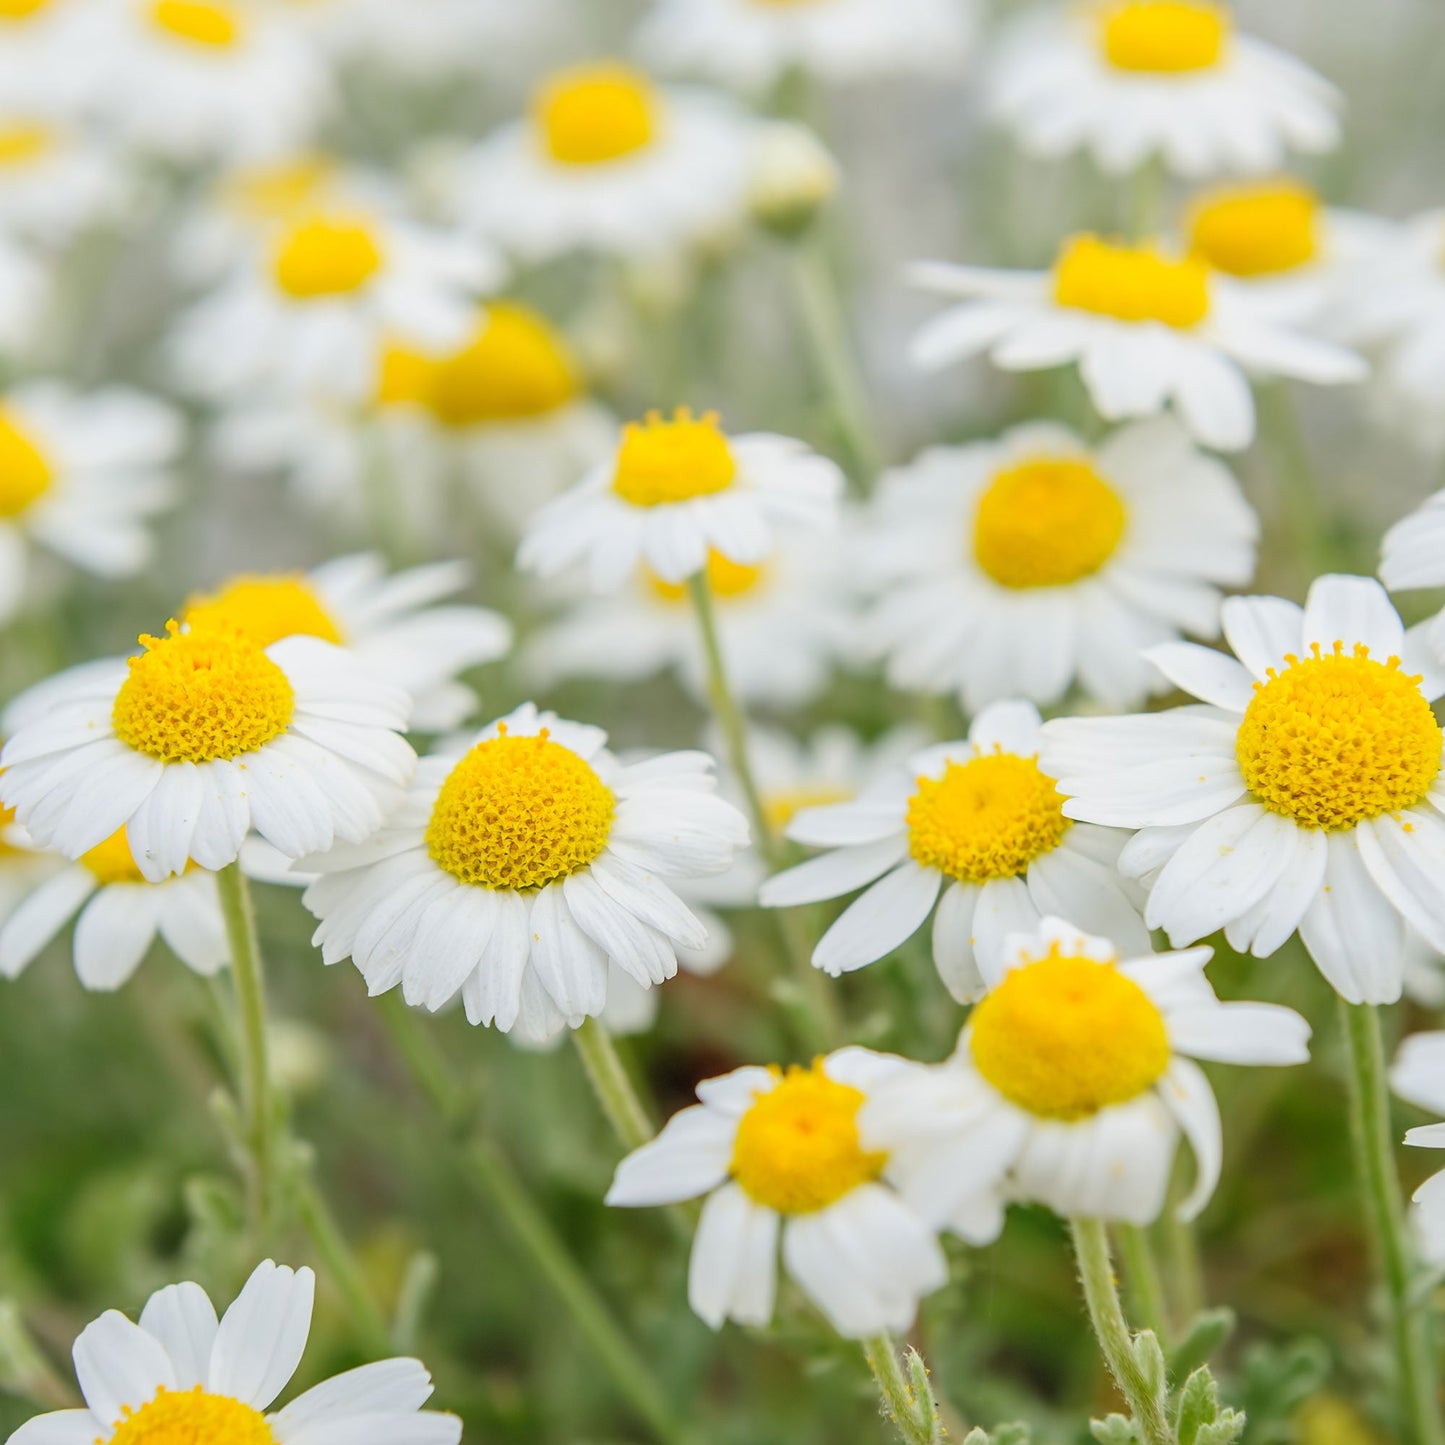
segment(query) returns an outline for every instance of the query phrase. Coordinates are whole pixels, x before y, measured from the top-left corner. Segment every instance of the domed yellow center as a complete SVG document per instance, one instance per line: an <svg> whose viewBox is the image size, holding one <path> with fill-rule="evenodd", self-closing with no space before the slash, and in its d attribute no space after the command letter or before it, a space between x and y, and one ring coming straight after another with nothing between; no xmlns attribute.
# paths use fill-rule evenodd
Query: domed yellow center
<svg viewBox="0 0 1445 1445"><path fill-rule="evenodd" d="M54 151L56 144L56 134L48 127L30 123L9 125L0 125L0 169L11 168L18 169L43 159Z"/></svg>
<svg viewBox="0 0 1445 1445"><path fill-rule="evenodd" d="M273 271L277 287L297 301L350 294L362 290L382 265L381 248L370 227L359 218L342 216L313 216L294 225L281 239L273 256Z"/></svg>
<svg viewBox="0 0 1445 1445"><path fill-rule="evenodd" d="M111 718L118 738L133 749L168 763L187 761L196 763L235 758L258 749L285 731L295 710L295 695L283 671L250 639L238 633L216 629L182 634L172 621L165 637L141 636L144 652L129 661L129 672L116 697Z"/></svg>
<svg viewBox="0 0 1445 1445"><path fill-rule="evenodd" d="M105 841L82 855L79 861L87 868L102 886L117 884L138 884L146 881L133 856L126 829L122 827Z"/></svg>
<svg viewBox="0 0 1445 1445"><path fill-rule="evenodd" d="M1058 846L1070 825L1062 810L1063 799L1052 778L1043 773L1034 758L999 751L980 755L965 763L950 762L941 779L919 778L905 814L911 855L921 866L935 868L958 881L972 883L1017 876L1035 859Z"/></svg>
<svg viewBox="0 0 1445 1445"><path fill-rule="evenodd" d="M980 567L1001 586L1018 589L1069 585L1098 571L1115 552L1124 534L1128 513L1118 493L1087 463L1076 458L1041 456L1027 459L996 474L979 497L973 528L973 553Z"/></svg>
<svg viewBox="0 0 1445 1445"><path fill-rule="evenodd" d="M851 800L854 796L853 791L842 786L816 785L764 792L762 799L764 812L773 833L781 833L797 814L805 809L833 805Z"/></svg>
<svg viewBox="0 0 1445 1445"><path fill-rule="evenodd" d="M21 22L29 19L46 10L53 0L0 0L0 21L10 21Z"/></svg>
<svg viewBox="0 0 1445 1445"><path fill-rule="evenodd" d="M544 416L571 402L581 390L579 371L564 339L539 313L518 304L498 303L489 306L478 331L464 348L434 366L429 397L430 409L444 425L461 428L486 423L524 420Z"/></svg>
<svg viewBox="0 0 1445 1445"><path fill-rule="evenodd" d="M155 0L150 12L152 23L169 35L194 45L215 49L231 48L241 42L243 31L242 23L236 10L229 6L197 0Z"/></svg>
<svg viewBox="0 0 1445 1445"><path fill-rule="evenodd" d="M563 165L586 166L606 163L645 149L653 141L658 125L656 92L646 76L620 62L581 66L558 73L544 82L532 100L532 118L548 155Z"/></svg>
<svg viewBox="0 0 1445 1445"><path fill-rule="evenodd" d="M709 411L697 418L684 406L679 406L668 422L660 412L649 411L645 420L629 422L622 430L622 443L617 452L617 468L612 477L612 491L635 507L656 507L727 491L737 474L737 465L717 422L717 413Z"/></svg>
<svg viewBox="0 0 1445 1445"><path fill-rule="evenodd" d="M1217 270L1243 278L1271 275L1302 267L1317 255L1319 240L1319 202L1313 191L1298 182L1288 180L1217 188L1196 199L1188 215L1188 240L1191 251Z"/></svg>
<svg viewBox="0 0 1445 1445"><path fill-rule="evenodd" d="M1208 267L1199 256L1172 257L1149 245L1133 246L1110 243L1090 234L1071 237L1065 244L1052 272L1056 304L1134 323L1156 321L1178 329L1193 327L1209 313Z"/></svg>
<svg viewBox="0 0 1445 1445"><path fill-rule="evenodd" d="M1304 660L1289 654L1283 671L1270 670L1268 682L1258 683L1237 734L1237 759L1248 788L1264 806L1311 829L1339 830L1422 802L1441 767L1442 731L1419 687L1420 678L1402 673L1397 657L1382 663L1371 659L1362 644L1347 653L1340 641L1327 653L1315 643Z"/></svg>
<svg viewBox="0 0 1445 1445"><path fill-rule="evenodd" d="M275 1436L263 1415L252 1407L230 1397L208 1394L199 1387L186 1391L171 1391L162 1386L154 1398L136 1411L123 1406L125 1412L109 1441L99 1445L275 1445Z"/></svg>
<svg viewBox="0 0 1445 1445"><path fill-rule="evenodd" d="M755 589L766 576L766 566L734 562L715 550L710 548L705 570L709 590L715 598L725 600L747 595ZM648 586L655 595L670 603L683 603L688 596L686 584L668 582L647 568L643 568L643 576Z"/></svg>
<svg viewBox="0 0 1445 1445"><path fill-rule="evenodd" d="M1145 991L1110 963L1063 953L1054 945L1045 956L1013 970L976 1006L971 1019L970 1049L975 1067L1001 1095L1028 1112L1042 1118L1073 1121L1137 1097L1155 1084L1170 1064L1170 1046L1164 1019Z"/></svg>
<svg viewBox="0 0 1445 1445"><path fill-rule="evenodd" d="M213 594L197 594L188 600L182 621L199 631L219 626L242 635L262 649L286 637L303 634L338 644L344 642L341 629L310 585L299 575L242 574L228 581Z"/></svg>
<svg viewBox="0 0 1445 1445"><path fill-rule="evenodd" d="M587 867L607 844L615 806L615 796L586 761L549 737L545 729L535 736L502 735L475 745L449 774L439 793L426 834L430 855L440 867L468 884L501 890L535 889Z"/></svg>
<svg viewBox="0 0 1445 1445"><path fill-rule="evenodd" d="M807 1214L826 1208L856 1188L879 1177L888 1159L885 1153L864 1151L856 1117L866 1098L860 1090L829 1078L820 1059L810 1067L790 1066L770 1092L759 1092L738 1125L731 1164L731 1175L754 1202L783 1214Z"/></svg>
<svg viewBox="0 0 1445 1445"><path fill-rule="evenodd" d="M15 419L0 408L0 519L16 517L27 510L50 490L53 480L51 468L43 451Z"/></svg>
<svg viewBox="0 0 1445 1445"><path fill-rule="evenodd" d="M250 219L265 221L282 219L315 202L336 175L336 163L329 157L318 154L307 154L271 165L244 168L227 178L221 193L223 204L230 210Z"/></svg>
<svg viewBox="0 0 1445 1445"><path fill-rule="evenodd" d="M1119 70L1149 73L1178 74L1209 69L1221 60L1231 31L1228 13L1219 5L1198 0L1126 0L1106 7L1102 16L1102 46L1108 62Z"/></svg>

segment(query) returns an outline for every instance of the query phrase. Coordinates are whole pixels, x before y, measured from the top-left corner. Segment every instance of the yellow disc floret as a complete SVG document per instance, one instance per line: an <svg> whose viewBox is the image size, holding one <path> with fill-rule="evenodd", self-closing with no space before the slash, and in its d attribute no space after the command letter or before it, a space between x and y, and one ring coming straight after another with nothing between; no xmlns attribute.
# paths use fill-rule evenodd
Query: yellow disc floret
<svg viewBox="0 0 1445 1445"><path fill-rule="evenodd" d="M215 629L182 633L172 620L165 637L141 636L142 654L129 660L129 673L117 695L111 718L118 738L133 749L168 763L231 759L255 751L285 731L295 710L295 695L284 672L250 639L234 631Z"/></svg>
<svg viewBox="0 0 1445 1445"><path fill-rule="evenodd" d="M1069 826L1054 779L1043 773L1034 758L999 751L980 755L964 763L950 762L941 779L919 778L906 812L911 856L922 866L936 868L958 881L972 883L1017 876L1035 859L1059 846Z"/></svg>
<svg viewBox="0 0 1445 1445"><path fill-rule="evenodd" d="M1182 330L1203 321L1209 312L1208 267L1199 256L1174 257L1150 245L1133 246L1112 243L1085 233L1068 239L1056 261L1053 274L1054 298L1060 306L1109 316L1128 322L1156 321Z"/></svg>
<svg viewBox="0 0 1445 1445"><path fill-rule="evenodd" d="M198 631L219 626L242 635L262 649L288 636L305 635L340 644L343 640L341 629L312 587L299 575L272 575L243 574L231 579L212 594L197 594L188 600L182 621Z"/></svg>
<svg viewBox="0 0 1445 1445"><path fill-rule="evenodd" d="M1349 653L1338 640L1327 653L1314 643L1305 659L1288 654L1283 671L1270 670L1268 682L1258 683L1237 734L1237 760L1248 788L1264 806L1311 829L1339 830L1422 802L1441 767L1442 731L1420 689L1420 677L1403 673L1395 656L1382 663L1370 658L1366 647L1357 644Z"/></svg>
<svg viewBox="0 0 1445 1445"><path fill-rule="evenodd" d="M203 3L199 0L155 0L150 13L153 24L170 35L195 45L218 49L231 48L242 39L242 24L236 11L229 6L215 3Z"/></svg>
<svg viewBox="0 0 1445 1445"><path fill-rule="evenodd" d="M1300 268L1316 256L1319 243L1319 202L1312 190L1299 182L1288 180L1254 183L1214 189L1197 198L1189 210L1187 230L1190 249L1216 270L1244 278L1272 275Z"/></svg>
<svg viewBox="0 0 1445 1445"><path fill-rule="evenodd" d="M117 884L140 884L146 881L134 858L126 828L122 827L103 842L81 856L80 863L87 868L102 886Z"/></svg>
<svg viewBox="0 0 1445 1445"><path fill-rule="evenodd" d="M0 518L13 518L26 511L50 490L53 480L50 464L41 448L15 419L0 406Z"/></svg>
<svg viewBox="0 0 1445 1445"><path fill-rule="evenodd" d="M856 1188L879 1177L888 1159L885 1153L864 1151L856 1119L866 1097L859 1089L828 1077L821 1059L808 1068L790 1066L770 1091L759 1093L738 1124L731 1164L732 1176L754 1202L784 1214L807 1214L826 1208Z"/></svg>
<svg viewBox="0 0 1445 1445"><path fill-rule="evenodd" d="M1011 588L1057 587L1071 584L1098 571L1116 551L1126 528L1127 514L1122 498L1088 463L1076 458L1041 456L1027 459L996 474L979 497L973 532L973 553L980 567L1000 585Z"/></svg>
<svg viewBox="0 0 1445 1445"><path fill-rule="evenodd" d="M656 93L646 76L620 62L578 66L546 79L532 100L532 117L547 154L554 160L565 165L586 166L610 162L644 149L652 142L658 126Z"/></svg>
<svg viewBox="0 0 1445 1445"><path fill-rule="evenodd" d="M1170 1062L1170 1042L1162 1015L1144 990L1110 963L1061 952L1055 944L1045 956L1013 970L977 1005L971 1018L970 1051L980 1074L1007 1099L1032 1114L1049 1119L1074 1121L1137 1097L1158 1082Z"/></svg>
<svg viewBox="0 0 1445 1445"><path fill-rule="evenodd" d="M43 158L54 150L56 138L51 128L31 123L0 125L0 168L24 166Z"/></svg>
<svg viewBox="0 0 1445 1445"><path fill-rule="evenodd" d="M726 600L744 596L753 591L767 574L767 566L734 562L714 549L709 549L705 572L709 590L715 598ZM648 586L657 596L670 603L683 603L688 595L686 584L668 582L645 567L642 574Z"/></svg>
<svg viewBox="0 0 1445 1445"><path fill-rule="evenodd" d="M434 367L428 399L431 410L444 425L461 428L480 424L527 420L550 414L573 400L581 392L580 372L563 337L537 311L514 303L499 303L489 306L479 328L467 345Z"/></svg>
<svg viewBox="0 0 1445 1445"><path fill-rule="evenodd" d="M545 728L536 736L513 736L506 733L475 745L448 775L437 798L425 838L432 858L440 867L466 883L498 890L535 889L585 868L603 851L609 836L616 798L586 760L550 738Z"/></svg>
<svg viewBox="0 0 1445 1445"><path fill-rule="evenodd" d="M313 216L294 225L280 240L273 257L273 271L276 283L283 292L299 301L348 294L361 290L382 265L381 249L367 222L352 216Z"/></svg>
<svg viewBox="0 0 1445 1445"><path fill-rule="evenodd" d="M124 1413L109 1441L100 1445L275 1445L275 1436L262 1413L232 1397L205 1393L200 1387L180 1392L160 1387L155 1397L137 1410L123 1406Z"/></svg>
<svg viewBox="0 0 1445 1445"><path fill-rule="evenodd" d="M736 464L713 411L695 418L689 409L682 406L669 421L656 411L648 413L644 421L629 423L624 429L612 485L616 494L637 507L677 503L728 489L736 477Z"/></svg>
<svg viewBox="0 0 1445 1445"><path fill-rule="evenodd" d="M1101 16L1103 51L1109 63L1120 70L1148 73L1179 74L1213 68L1223 56L1231 29L1228 13L1219 5L1202 0L1125 0L1106 6Z"/></svg>

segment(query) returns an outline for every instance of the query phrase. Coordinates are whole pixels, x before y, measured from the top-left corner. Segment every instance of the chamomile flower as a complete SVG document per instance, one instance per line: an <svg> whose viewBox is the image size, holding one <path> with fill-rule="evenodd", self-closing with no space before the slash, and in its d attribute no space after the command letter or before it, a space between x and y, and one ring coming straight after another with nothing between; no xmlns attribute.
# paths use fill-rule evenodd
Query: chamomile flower
<svg viewBox="0 0 1445 1445"><path fill-rule="evenodd" d="M1116 174L1134 170L1157 154L1174 174L1194 178L1225 172L1259 173L1280 167L1287 147L1310 154L1331 150L1339 141L1339 96L1333 87L1295 57L1237 30L1227 5L1210 0L1091 0L1078 6L1049 8L1028 19L1002 48L993 69L990 100L993 113L1031 154L1054 159L1086 150L1103 170Z"/></svg>
<svg viewBox="0 0 1445 1445"><path fill-rule="evenodd" d="M115 216L127 199L128 189L112 158L84 128L29 112L9 110L0 113L0 231L58 247L95 223Z"/></svg>
<svg viewBox="0 0 1445 1445"><path fill-rule="evenodd" d="M1445 1030L1412 1034L1402 1041L1390 1071L1390 1088L1400 1099L1437 1115L1445 1115ZM1445 1266L1445 1169L1430 1176L1413 1194L1414 1220L1424 1258L1435 1267ZM1445 1123L1412 1127L1405 1135L1405 1143L1416 1147L1445 1149Z"/></svg>
<svg viewBox="0 0 1445 1445"><path fill-rule="evenodd" d="M644 73L616 62L573 68L547 77L533 96L528 116L503 127L464 159L456 183L461 214L481 235L527 262L541 262L569 252L592 250L629 257L666 255L721 238L741 225L746 215L755 122L725 98L695 89L657 87Z"/></svg>
<svg viewBox="0 0 1445 1445"><path fill-rule="evenodd" d="M243 574L225 581L213 593L196 595L187 604L181 621L199 630L221 625L240 631L263 649L288 636L313 636L346 648L361 666L412 696L411 727L437 733L458 726L476 706L476 694L457 680L461 672L505 655L511 640L511 624L490 609L446 601L468 585L471 569L463 562L438 562L388 575L384 559L375 553L336 557L307 574Z"/></svg>
<svg viewBox="0 0 1445 1445"><path fill-rule="evenodd" d="M1045 915L1067 911L1132 953L1147 950L1149 937L1128 885L1114 868L1125 836L1112 830L1073 823L1065 812L1068 797L1039 763L1040 716L1029 702L1001 702L980 712L966 739L922 749L902 767L849 802L802 809L790 821L785 835L796 842L833 850L774 876L759 891L764 907L797 906L865 889L824 934L813 954L813 965L835 976L861 968L898 948L932 917L932 954L941 979L962 1003L977 997L987 970L999 966L1009 934L1033 929Z"/></svg>
<svg viewBox="0 0 1445 1445"><path fill-rule="evenodd" d="M34 382L0 394L0 625L20 609L33 585L34 553L50 553L82 571L110 579L135 575L150 562L153 545L146 521L173 501L173 484L168 470L177 459L183 438L179 418L166 406L140 394L116 388L83 396L58 383Z"/></svg>
<svg viewBox="0 0 1445 1445"><path fill-rule="evenodd" d="M403 804L370 840L303 860L303 869L320 874L303 899L321 921L313 939L328 966L350 956L374 995L400 985L408 1002L436 1010L460 991L469 1021L539 1040L600 1013L605 1005L609 960L648 987L674 976L677 946L700 946L706 934L670 883L725 872L747 840L746 824L737 809L715 796L710 759L698 752L669 753L629 766L611 756L602 730L558 718L527 704L482 731L466 752L426 757Z"/></svg>
<svg viewBox="0 0 1445 1445"><path fill-rule="evenodd" d="M1300 1064L1308 1059L1309 1024L1291 1009L1269 1004L1219 1001L1202 973L1213 952L1207 947L1160 954L1118 948L1057 918L1049 918L1009 939L1005 952L983 967L987 991L970 1016L952 1058L938 1066L911 1065L881 1086L862 1113L864 1129L891 1132L905 1143L899 1186L907 1202L935 1227L949 1226L972 1240L985 1222L979 1211L979 1172L998 1176L1010 1198L1041 1203L1062 1215L1150 1224L1161 1212L1181 1131L1195 1155L1195 1183L1179 1212L1187 1219L1199 1214L1214 1192L1222 1161L1222 1126L1214 1092L1195 1060L1269 1066Z"/></svg>
<svg viewBox="0 0 1445 1445"><path fill-rule="evenodd" d="M673 1203L707 1194L690 1258L689 1303L696 1314L715 1330L728 1320L765 1326L773 1317L779 1247L786 1271L843 1336L858 1338L911 1326L920 1298L946 1283L948 1268L934 1236L892 1188L892 1137L862 1124L872 1093L908 1064L900 1058L847 1047L804 1067L745 1067L697 1085L699 1103L674 1116L656 1139L622 1160L606 1199L611 1205L631 1207Z"/></svg>
<svg viewBox="0 0 1445 1445"><path fill-rule="evenodd" d="M1241 288L1214 273L1198 255L1178 255L1151 244L1132 246L1081 233L1066 240L1048 272L1013 271L927 262L912 268L913 280L923 288L962 299L924 326L913 342L914 363L930 371L982 353L1004 371L1030 371L1076 362L1096 410L1108 421L1155 415L1172 402L1183 424L1202 444L1222 450L1242 450L1253 438L1256 415L1248 377L1289 377L1325 385L1359 381L1367 374L1363 360L1342 347L1283 328Z"/></svg>
<svg viewBox="0 0 1445 1445"><path fill-rule="evenodd" d="M1437 949L1445 949L1445 796L1439 780L1443 735L1429 704L1445 690L1445 674L1432 666L1417 672L1416 648L1380 585L1371 579L1326 575L1312 584L1305 607L1268 597L1231 598L1223 604L1223 630L1235 657L1188 643L1165 643L1146 654L1171 682L1203 702L1148 716L1055 720L1044 726L1040 765L1059 781L1067 817L1139 831L1120 855L1120 868L1151 887L1144 918L1180 947L1223 928L1231 947L1263 958L1275 952L1296 929L1327 981L1350 1003L1391 1003L1402 993L1402 941L1411 926Z"/></svg>
<svg viewBox="0 0 1445 1445"><path fill-rule="evenodd" d="M125 827L136 864L149 883L183 871L189 859L213 871L234 862L251 828L290 858L371 837L401 799L416 757L401 735L411 702L404 690L378 679L349 653L316 637L290 636L263 649L240 630L222 627L184 631L173 621L161 637L142 637L140 655L81 665L38 686L36 698L12 704L13 734L0 755L0 798L39 844L78 859Z"/></svg>
<svg viewBox="0 0 1445 1445"><path fill-rule="evenodd" d="M680 584L704 570L712 553L730 564L754 568L773 552L775 527L790 524L819 531L833 522L844 483L838 467L797 441L767 433L725 437L713 412L697 417L681 407L670 420L651 412L644 421L627 424L612 456L589 472L577 486L543 510L524 536L518 554L519 566L547 578L585 560L592 587L599 592L617 590L644 563L663 583Z"/></svg>
<svg viewBox="0 0 1445 1445"><path fill-rule="evenodd" d="M889 473L857 527L856 574L878 599L862 627L866 645L887 657L889 682L902 689L956 694L970 714L1004 697L1022 696L1040 704L1054 704L1076 683L1093 699L1119 706L1133 706L1167 686L1139 650L1186 632L1209 639L1217 635L1221 587L1243 585L1253 576L1259 523L1227 468L1195 447L1171 416L1124 426L1092 449L1066 428L1046 423L1025 424L993 442L930 449L909 465Z"/></svg>
<svg viewBox="0 0 1445 1445"><path fill-rule="evenodd" d="M329 1439L384 1440L391 1445L455 1445L462 1433L459 1418L422 1409L432 1392L431 1379L420 1361L399 1358L360 1366L306 1391L276 1413L265 1414L299 1367L311 1326L315 1281L310 1268L292 1269L267 1261L258 1266L219 1322L212 1302L200 1285L186 1281L151 1294L137 1324L112 1309L87 1326L74 1343L75 1372L86 1407L37 1416L10 1435L8 1445L141 1445L159 1441L204 1440L210 1445L313 1445Z"/></svg>
<svg viewBox="0 0 1445 1445"><path fill-rule="evenodd" d="M658 0L636 37L639 52L660 70L687 73L745 90L762 91L794 67L827 81L856 82L898 76L954 74L961 68L970 46L974 24L972 0L783 0Z"/></svg>

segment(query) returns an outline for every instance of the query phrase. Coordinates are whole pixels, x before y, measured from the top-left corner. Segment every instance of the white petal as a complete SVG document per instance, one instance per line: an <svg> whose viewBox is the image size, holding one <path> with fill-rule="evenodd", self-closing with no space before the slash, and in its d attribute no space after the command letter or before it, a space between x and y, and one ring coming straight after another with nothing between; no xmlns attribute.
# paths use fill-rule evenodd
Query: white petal
<svg viewBox="0 0 1445 1445"><path fill-rule="evenodd" d="M729 1318L744 1324L762 1326L771 1320L776 1286L776 1258L779 1217L775 1211L755 1204L737 1184L729 1184L715 1191L704 1206L692 1248L689 1268L688 1297L692 1310L714 1330Z"/></svg>
<svg viewBox="0 0 1445 1445"><path fill-rule="evenodd" d="M1216 1099L1203 1071L1189 1060L1176 1058L1158 1086L1160 1095L1185 1132L1195 1158L1196 1176L1194 1186L1179 1208L1180 1217L1187 1220L1197 1217L1211 1197L1217 1184L1222 1164L1222 1126Z"/></svg>
<svg viewBox="0 0 1445 1445"><path fill-rule="evenodd" d="M315 1276L308 1267L296 1270L267 1261L258 1266L221 1320L212 1353L208 1387L212 1393L227 1394L261 1411L270 1405L293 1376L299 1364L309 1334L314 1300Z"/></svg>
<svg viewBox="0 0 1445 1445"><path fill-rule="evenodd" d="M158 1340L116 1310L109 1311L87 1326L74 1343L73 1355L81 1393L95 1418L113 1427L120 1422L127 1406L134 1411L154 1397L159 1388L174 1389L177 1382L174 1367L166 1350Z"/></svg>
<svg viewBox="0 0 1445 1445"><path fill-rule="evenodd" d="M834 976L868 965L894 950L924 924L939 892L943 876L935 869L923 868L910 859L867 889L827 930L813 952L813 965Z"/></svg>
<svg viewBox="0 0 1445 1445"><path fill-rule="evenodd" d="M173 1365L177 1388L184 1390L207 1384L212 1349L218 1326L216 1311L208 1295L197 1283L185 1282L160 1289L149 1298L140 1317L140 1327L159 1341L165 1349Z"/></svg>

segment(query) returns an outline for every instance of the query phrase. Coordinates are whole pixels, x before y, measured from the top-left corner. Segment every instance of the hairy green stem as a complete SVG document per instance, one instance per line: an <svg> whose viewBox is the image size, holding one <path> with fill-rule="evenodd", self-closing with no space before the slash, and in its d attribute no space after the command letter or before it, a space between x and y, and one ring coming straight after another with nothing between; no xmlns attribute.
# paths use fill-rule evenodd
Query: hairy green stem
<svg viewBox="0 0 1445 1445"><path fill-rule="evenodd" d="M891 1336L885 1332L862 1341L863 1352L878 1389L883 1410L893 1423L905 1445L936 1445L943 1437L942 1426L927 1378L927 1371L921 1356L910 1348L907 1358L908 1371Z"/></svg>

